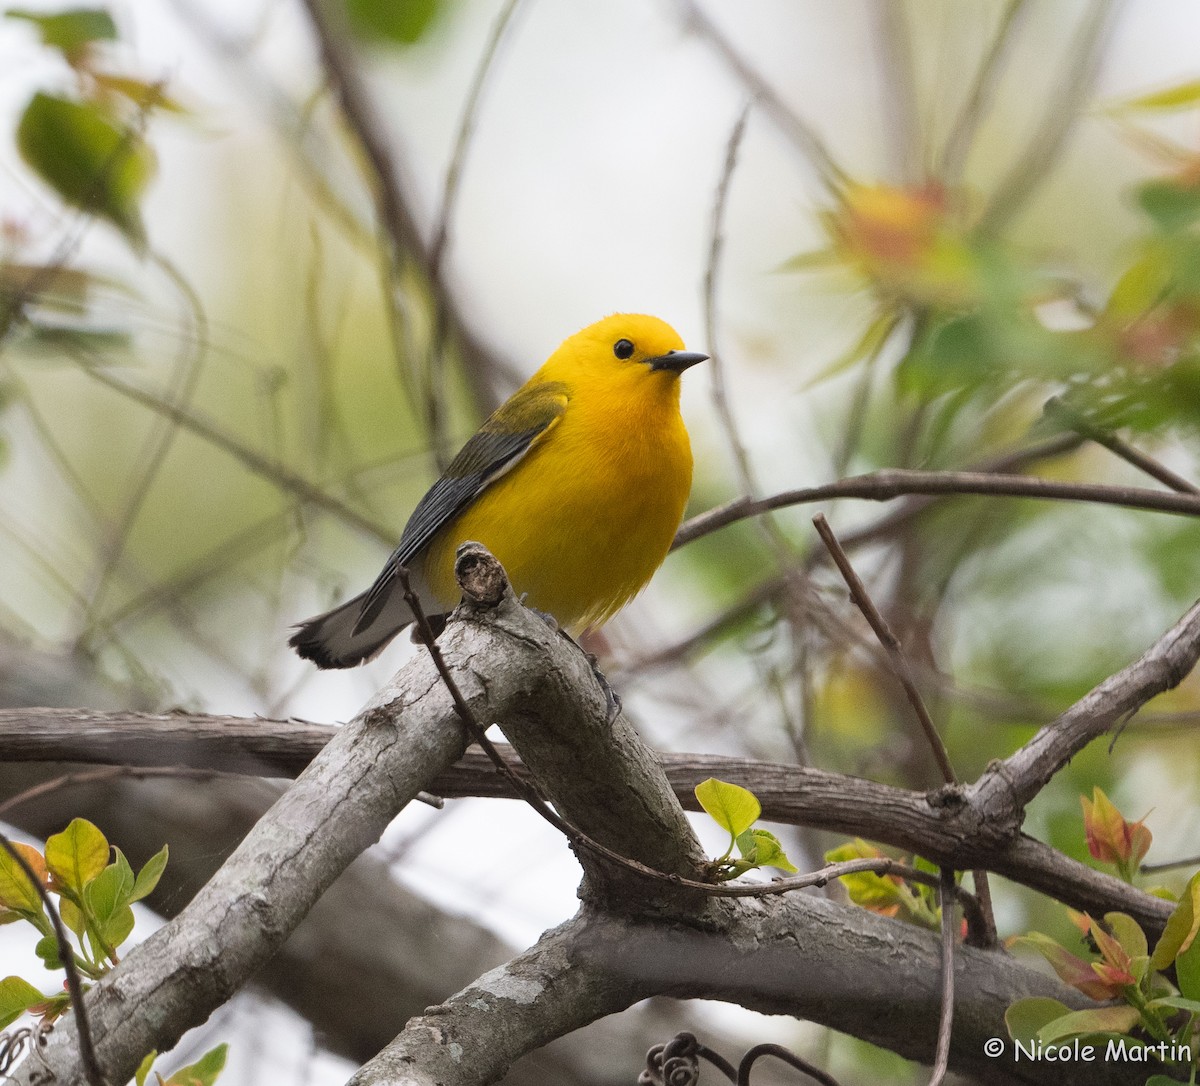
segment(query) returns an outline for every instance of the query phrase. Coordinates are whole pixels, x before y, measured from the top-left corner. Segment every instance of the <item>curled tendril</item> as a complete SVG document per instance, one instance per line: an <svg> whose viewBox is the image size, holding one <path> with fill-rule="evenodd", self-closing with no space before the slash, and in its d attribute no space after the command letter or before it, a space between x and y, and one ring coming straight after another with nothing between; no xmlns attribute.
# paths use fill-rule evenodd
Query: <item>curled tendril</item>
<svg viewBox="0 0 1200 1086"><path fill-rule="evenodd" d="M24 1054L26 1048L32 1045L36 1051L46 1044L46 1033L50 1031L41 1022L32 1026L18 1028L0 1034L0 1080L5 1080Z"/></svg>

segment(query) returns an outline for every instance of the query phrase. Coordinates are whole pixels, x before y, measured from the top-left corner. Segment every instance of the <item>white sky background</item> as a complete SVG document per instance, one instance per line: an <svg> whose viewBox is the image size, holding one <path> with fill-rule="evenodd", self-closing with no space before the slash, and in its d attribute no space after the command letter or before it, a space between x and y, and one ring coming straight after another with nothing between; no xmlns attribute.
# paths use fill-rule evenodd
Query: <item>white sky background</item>
<svg viewBox="0 0 1200 1086"><path fill-rule="evenodd" d="M564 336L610 311L656 312L676 325L691 348L705 349L700 296L712 204L729 130L746 97L704 43L682 31L669 0L526 0L497 61L468 156L448 257L466 314L528 374ZM775 273L785 259L820 244L813 173L760 112L753 115L731 197L720 297L720 348L730 370L733 402L764 488L794 485L803 473L823 474L822 438L836 427L820 416L821 397L800 398L804 382L837 357L864 312L860 302L834 291L797 290L797 278ZM134 30L139 71L171 74L175 90L200 114L197 125L158 123L152 136L163 162L147 208L150 234L204 292L219 292L224 272L206 241L214 217L224 217L231 171L255 206L264 207L262 187L280 183L274 166L255 172L253 147L270 139L253 88L201 47L170 1L142 0L114 5L124 28ZM397 875L447 908L473 913L522 946L573 911L577 869L564 845L518 804L474 801L440 815L419 807L398 818L385 844L442 824L408 852ZM839 161L864 180L886 175L889 165L867 2L741 0L735 5L707 3L737 46L796 110L819 125ZM436 205L463 97L499 4L496 0L462 0L428 45L375 59L371 82L410 170L425 220ZM1141 0L1127 6L1100 85L1100 98L1146 90L1199 75L1200 7L1191 0ZM260 47L253 57L287 93L302 99L312 88L312 56L305 29L289 2L189 0L233 33L257 32ZM307 679L286 709L311 719L347 719L397 664L395 651L371 671ZM6 131L33 86L43 86L56 68L35 55L27 27L0 21L0 115ZM729 462L709 401L709 376L700 369L685 378L685 406L702 469L729 478ZM1046 32L1021 34L1013 81L1036 89L1057 61L1062 23L1081 5L1062 2L1055 13L1034 12ZM0 211L44 230L48 204L13 162L6 138L0 141ZM1086 175L1086 158L1070 156L1058 184L1028 217L1035 234L1039 215L1096 215L1095 202L1063 199L1063 187ZM248 714L263 708L249 691L196 676L188 686L212 710ZM948 35L941 76L953 88L959 45L986 37L939 12L951 4L918 4ZM669 567L636 614L664 629L683 628ZM0 930L0 974L39 975L10 927ZM120 248L97 227L84 250L92 260L129 268ZM294 1073L273 1068L274 1081L342 1082L345 1069L329 1066L306 1077L298 1060ZM985 143L1004 148L1014 86L985 130ZM0 490L23 487L30 502L42 494L17 462L0 475ZM1087 121L1077 143L1083 151L1114 136ZM1115 248L1112 223L1094 232L1100 252ZM686 716L660 724L664 736L682 730ZM281 216L275 230L308 229ZM1147 166L1128 155L1129 178ZM1106 217L1124 214L1117 203L1100 206ZM797 464L797 447L809 449L811 464ZM792 364L780 389L779 360ZM282 665L294 680L300 665Z"/></svg>

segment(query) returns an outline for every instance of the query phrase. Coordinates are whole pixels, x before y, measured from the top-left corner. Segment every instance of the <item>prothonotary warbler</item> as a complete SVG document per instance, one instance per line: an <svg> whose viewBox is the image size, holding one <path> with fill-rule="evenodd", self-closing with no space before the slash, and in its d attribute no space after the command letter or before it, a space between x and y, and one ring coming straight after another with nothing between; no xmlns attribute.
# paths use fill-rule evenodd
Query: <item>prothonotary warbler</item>
<svg viewBox="0 0 1200 1086"><path fill-rule="evenodd" d="M614 314L566 339L529 381L482 424L415 508L398 545L372 587L354 599L300 624L289 644L320 668L350 668L374 657L412 618L396 568L408 567L412 585L430 616L444 616L459 600L453 569L457 546L470 539L483 543L504 565L516 593L570 630L586 629L606 621L644 587L667 554L690 491L693 463L688 436L680 414L680 374L709 356L685 350L680 336L665 322L647 315Z"/></svg>

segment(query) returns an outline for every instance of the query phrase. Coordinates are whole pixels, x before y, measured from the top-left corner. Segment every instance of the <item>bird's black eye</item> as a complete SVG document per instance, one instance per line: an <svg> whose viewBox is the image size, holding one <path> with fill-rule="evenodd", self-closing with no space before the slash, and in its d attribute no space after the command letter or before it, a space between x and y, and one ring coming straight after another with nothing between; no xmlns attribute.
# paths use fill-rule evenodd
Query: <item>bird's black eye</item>
<svg viewBox="0 0 1200 1086"><path fill-rule="evenodd" d="M616 357L623 360L630 358L634 352L634 344L629 340L624 338L617 341L614 345L613 350Z"/></svg>

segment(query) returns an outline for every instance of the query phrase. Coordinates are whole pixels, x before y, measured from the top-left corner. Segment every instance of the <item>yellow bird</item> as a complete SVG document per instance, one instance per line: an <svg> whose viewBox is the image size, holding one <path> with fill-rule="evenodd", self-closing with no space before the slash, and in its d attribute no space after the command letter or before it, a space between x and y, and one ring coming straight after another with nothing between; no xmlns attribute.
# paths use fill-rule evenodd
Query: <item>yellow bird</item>
<svg viewBox="0 0 1200 1086"><path fill-rule="evenodd" d="M397 548L370 589L341 606L301 623L289 643L320 668L346 668L371 660L412 618L396 569L405 567L426 612L439 619L456 605L459 595L453 571L456 548L467 539L483 543L502 563L517 594L570 630L581 630L604 623L644 587L667 554L690 491L693 463L688 436L680 414L680 374L709 356L685 350L679 335L665 322L647 315L615 314L567 338L528 382L482 424L415 508Z"/></svg>

